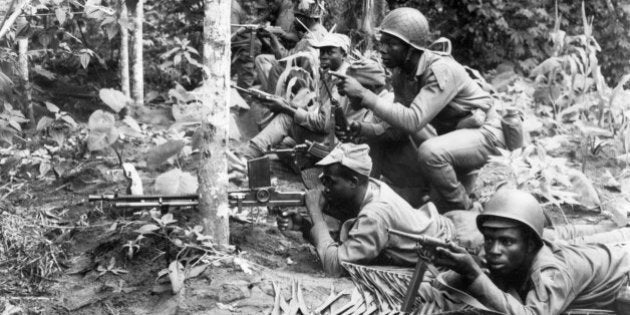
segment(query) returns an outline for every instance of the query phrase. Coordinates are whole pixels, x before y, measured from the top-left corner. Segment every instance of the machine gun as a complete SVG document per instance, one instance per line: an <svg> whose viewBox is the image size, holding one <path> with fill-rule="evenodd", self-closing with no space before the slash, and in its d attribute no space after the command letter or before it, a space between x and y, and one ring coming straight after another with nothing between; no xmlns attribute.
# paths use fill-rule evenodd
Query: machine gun
<svg viewBox="0 0 630 315"><path fill-rule="evenodd" d="M271 184L271 180L270 161L268 156L264 156L248 160L248 169L249 189L238 190L234 191L228 191L228 201L231 206L235 206L240 209L244 207L250 207L267 206L271 215L282 215L283 212L280 208L289 207L298 207L305 206L305 191L296 191L286 192L278 191Z"/></svg>
<svg viewBox="0 0 630 315"><path fill-rule="evenodd" d="M198 204L198 195L194 194L195 195L120 195L117 193L112 194L88 195L88 202L108 202L115 208L148 208L159 207L163 213L168 212L168 209L172 207L196 207Z"/></svg>
<svg viewBox="0 0 630 315"><path fill-rule="evenodd" d="M268 206L270 214L278 215L282 215L281 208L288 207L296 207L305 206L305 191L300 191L286 192L278 191L271 185L269 156L248 160L248 167L249 189L244 190L228 191L228 202L230 206L235 206L240 208L245 207ZM196 207L198 204L198 194L184 195L120 195L116 194L88 195L88 202L110 202L116 208L146 208L159 207L163 213L167 212L170 207Z"/></svg>
<svg viewBox="0 0 630 315"><path fill-rule="evenodd" d="M412 234L389 228L388 231L389 234L411 239L417 242L416 250L418 254L419 258L414 270L410 283L402 303L401 310L402 312L411 314L418 290L427 269L431 269L433 273L437 272L433 266L428 264L427 252L433 251L438 247L443 247L448 248L448 243L441 239L426 235ZM467 249L472 254L476 254L473 250Z"/></svg>

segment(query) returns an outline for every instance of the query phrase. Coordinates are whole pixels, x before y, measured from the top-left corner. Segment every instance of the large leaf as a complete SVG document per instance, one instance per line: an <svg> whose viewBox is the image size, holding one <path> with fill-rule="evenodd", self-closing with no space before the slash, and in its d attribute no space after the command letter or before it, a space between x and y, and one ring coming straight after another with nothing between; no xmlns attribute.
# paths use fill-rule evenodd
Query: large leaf
<svg viewBox="0 0 630 315"><path fill-rule="evenodd" d="M60 25L62 25L65 23L66 19L66 14L67 14L63 7L60 6L55 9L55 14Z"/></svg>
<svg viewBox="0 0 630 315"><path fill-rule="evenodd" d="M179 153L185 145L185 142L181 140L171 140L163 144L153 148L147 152L147 165L150 167L157 167L167 161L171 157Z"/></svg>
<svg viewBox="0 0 630 315"><path fill-rule="evenodd" d="M180 169L174 169L157 176L155 183L155 189L158 194L170 195L197 194L198 184L197 177Z"/></svg>
<svg viewBox="0 0 630 315"><path fill-rule="evenodd" d="M104 103L117 113L129 104L132 101L125 94L120 91L113 89L101 89L99 92L99 96Z"/></svg>
<svg viewBox="0 0 630 315"><path fill-rule="evenodd" d="M46 116L42 116L42 117L37 124L36 129L37 131L41 131L46 129L52 125L54 121L54 119L50 117Z"/></svg>
<svg viewBox="0 0 630 315"><path fill-rule="evenodd" d="M168 269L168 273L172 288L173 294L178 294L184 286L185 276L184 269L182 265L179 261L175 260L176 261L171 262Z"/></svg>
<svg viewBox="0 0 630 315"><path fill-rule="evenodd" d="M572 186L572 192L576 193L575 199L588 210L599 211L601 204L599 196L592 183L584 174L576 170L570 170L570 174L569 174Z"/></svg>
<svg viewBox="0 0 630 315"><path fill-rule="evenodd" d="M628 214L630 211L630 203L626 198L622 197L618 197L614 199L606 202L601 206L605 212L609 213L613 222L619 227L623 227L627 225L628 221Z"/></svg>
<svg viewBox="0 0 630 315"><path fill-rule="evenodd" d="M88 137L88 151L96 151L105 149L115 142L119 138L119 133L115 126L115 118L113 114L105 112L101 110L96 110L90 117L88 123L89 134Z"/></svg>

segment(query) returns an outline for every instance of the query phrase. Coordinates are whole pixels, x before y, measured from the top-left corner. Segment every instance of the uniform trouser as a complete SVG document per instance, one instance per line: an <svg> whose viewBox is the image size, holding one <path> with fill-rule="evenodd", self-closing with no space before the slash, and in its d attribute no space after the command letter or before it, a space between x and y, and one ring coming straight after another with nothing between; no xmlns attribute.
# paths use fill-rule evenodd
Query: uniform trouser
<svg viewBox="0 0 630 315"><path fill-rule="evenodd" d="M268 54L261 54L256 57L254 61L255 69L258 79L260 82L263 90L268 91L269 81L269 77L271 69L278 64L278 61L276 60L274 55Z"/></svg>
<svg viewBox="0 0 630 315"><path fill-rule="evenodd" d="M270 147L275 147L279 144L282 143L285 137L290 137L297 143L304 143L305 140L317 141L318 142L324 141L327 135L324 133L315 132L308 129L295 123L292 117L286 114L277 114L266 127L253 138L249 141L249 147L244 155L249 158L260 156L265 151Z"/></svg>
<svg viewBox="0 0 630 315"><path fill-rule="evenodd" d="M630 241L630 228L618 228L612 221L605 224L589 225L561 225L550 228L545 228L543 235L544 238L551 241L564 240L572 244L577 244L600 243L609 244Z"/></svg>
<svg viewBox="0 0 630 315"><path fill-rule="evenodd" d="M421 144L418 151L420 169L437 194L437 202L438 208L441 213L456 209L469 209L472 205L465 188L462 183L458 180L457 173L466 173L482 167L488 160L490 155L499 154L497 147L504 147L503 135L501 129L485 125L476 129L460 129L429 139Z"/></svg>

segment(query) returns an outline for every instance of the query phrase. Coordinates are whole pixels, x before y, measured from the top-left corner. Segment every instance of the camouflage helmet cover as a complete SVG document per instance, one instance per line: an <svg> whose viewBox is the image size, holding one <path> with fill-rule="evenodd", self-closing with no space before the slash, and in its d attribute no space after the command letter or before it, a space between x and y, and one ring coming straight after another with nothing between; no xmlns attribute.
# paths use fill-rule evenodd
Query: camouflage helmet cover
<svg viewBox="0 0 630 315"><path fill-rule="evenodd" d="M427 20L421 12L412 8L404 7L402 8L394 9L385 16L379 28L380 32L396 37L415 48L419 50L424 50L429 40L429 25Z"/></svg>

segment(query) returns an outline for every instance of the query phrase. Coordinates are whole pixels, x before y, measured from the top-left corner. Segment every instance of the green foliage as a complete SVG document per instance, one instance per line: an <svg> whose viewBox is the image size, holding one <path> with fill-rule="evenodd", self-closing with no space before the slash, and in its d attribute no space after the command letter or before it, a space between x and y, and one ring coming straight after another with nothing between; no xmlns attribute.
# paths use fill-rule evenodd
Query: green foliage
<svg viewBox="0 0 630 315"><path fill-rule="evenodd" d="M24 116L19 110L15 110L10 104L4 102L4 108L0 115L0 143L3 143L11 145L13 142L13 138L17 136L22 132L21 124L29 121Z"/></svg>
<svg viewBox="0 0 630 315"><path fill-rule="evenodd" d="M454 42L454 54L457 59L476 68L487 70L492 68L502 61L517 61L523 70L528 71L536 64L552 54L552 45L550 35L556 21L556 1L548 0L519 1L497 0L489 1L467 0L425 0L403 1L405 5L415 7L422 11L429 19L436 36L446 36ZM598 56L601 62L603 74L608 78L608 82L617 82L622 75L630 70L630 63L627 57L630 53L630 35L626 30L630 28L630 7L622 1L585 1L586 15L593 17L592 35L601 44L601 52ZM580 1L569 2L558 2L557 11L560 18L560 28L565 29L568 34L584 34Z"/></svg>

